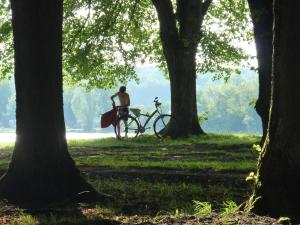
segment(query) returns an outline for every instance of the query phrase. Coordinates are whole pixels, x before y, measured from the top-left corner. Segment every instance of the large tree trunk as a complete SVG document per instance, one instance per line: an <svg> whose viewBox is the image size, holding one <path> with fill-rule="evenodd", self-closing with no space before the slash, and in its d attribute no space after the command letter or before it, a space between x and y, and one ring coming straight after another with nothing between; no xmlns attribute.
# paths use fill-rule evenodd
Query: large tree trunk
<svg viewBox="0 0 300 225"><path fill-rule="evenodd" d="M62 79L62 22L63 0L11 0L13 24L15 59L16 113L17 126L16 131L17 137L11 163L7 172L0 181L0 196L16 203L45 203L61 201L75 197L79 192L88 191L95 193L91 186L84 181L69 154L65 137L65 129L63 112Z"/></svg>
<svg viewBox="0 0 300 225"><path fill-rule="evenodd" d="M299 27L300 15L300 1L287 1L275 0L274 10L275 14L274 43L273 73L270 123L266 141L263 148L259 163L258 179L254 194L251 200L254 212L267 215L278 216L300 217L300 210L299 206L300 198L300 120L300 107L298 106L300 101L300 57L299 53L300 49L300 31Z"/></svg>
<svg viewBox="0 0 300 225"><path fill-rule="evenodd" d="M200 126L198 121L196 99L196 82L195 59L195 55L190 52L184 52L188 50L186 50L182 47L178 45L177 50L178 51L175 65L169 65L169 68L172 67L172 74L170 71L171 98L172 106L171 104L172 118L169 125L166 133L172 137L179 137L204 133Z"/></svg>
<svg viewBox="0 0 300 225"><path fill-rule="evenodd" d="M204 133L199 124L198 120L196 100L196 64L195 60L197 48L201 37L200 32L203 19L212 0L208 0L203 3L202 0L177 0L176 5L177 11L175 16L171 0L152 0L157 12L160 25L160 36L164 54L166 60L169 73L171 89L171 107L172 117L168 126L164 134L173 138L180 137L185 137L189 135L195 135ZM177 29L177 21L179 26Z"/></svg>
<svg viewBox="0 0 300 225"><path fill-rule="evenodd" d="M256 45L257 53L258 64L259 84L259 94L257 102L255 107L257 112L261 118L262 122L263 133L262 142L265 140L267 132L269 117L269 113L271 93L271 84L272 62L272 53L273 49L272 45L273 37L273 0L248 0L248 2L251 14L254 30L254 36Z"/></svg>

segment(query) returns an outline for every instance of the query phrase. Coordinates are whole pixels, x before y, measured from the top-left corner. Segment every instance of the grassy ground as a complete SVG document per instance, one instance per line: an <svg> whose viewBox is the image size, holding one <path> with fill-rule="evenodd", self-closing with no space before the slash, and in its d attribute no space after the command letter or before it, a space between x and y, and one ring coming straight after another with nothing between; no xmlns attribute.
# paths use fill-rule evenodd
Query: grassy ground
<svg viewBox="0 0 300 225"><path fill-rule="evenodd" d="M175 140L166 139L159 140L152 136L146 136L131 140L119 141L113 138L98 140L91 140L69 141L69 150L81 172L98 191L109 196L111 200L98 206L88 207L80 210L80 215L88 212L94 216L83 216L84 219L91 218L86 224L93 224L94 217L99 214L102 219L115 217L115 215L124 215L125 220L136 215L141 219L150 217L170 215L195 214L195 207L193 200L210 203L213 211L218 212L223 208L224 202L233 201L240 204L247 199L251 190L251 184L245 182L245 178L251 171L255 171L257 155L252 149L252 145L259 142L259 137L246 135L219 135L209 134L209 135L193 137L187 139ZM0 168L3 173L7 167L12 151L12 145L3 143L0 147ZM51 220L49 216L39 216L38 222L18 222L14 224L43 224L45 219ZM22 214L22 220L33 220L38 217L31 214ZM69 222L49 222L45 224L73 224ZM52 216L52 220L59 220L63 217ZM97 224L116 224L112 222L103 222ZM115 221L122 221L114 218Z"/></svg>

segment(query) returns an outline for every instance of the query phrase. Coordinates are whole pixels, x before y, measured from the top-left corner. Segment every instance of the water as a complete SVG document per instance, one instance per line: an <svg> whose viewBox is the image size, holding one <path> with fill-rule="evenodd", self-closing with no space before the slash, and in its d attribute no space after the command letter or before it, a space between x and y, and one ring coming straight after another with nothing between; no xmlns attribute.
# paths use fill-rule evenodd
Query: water
<svg viewBox="0 0 300 225"><path fill-rule="evenodd" d="M98 139L111 137L115 137L115 133L82 133L68 132L66 135L66 136L68 140L83 139ZM0 133L0 143L11 143L15 142L16 138L16 134L11 132L12 133L6 132L8 133Z"/></svg>

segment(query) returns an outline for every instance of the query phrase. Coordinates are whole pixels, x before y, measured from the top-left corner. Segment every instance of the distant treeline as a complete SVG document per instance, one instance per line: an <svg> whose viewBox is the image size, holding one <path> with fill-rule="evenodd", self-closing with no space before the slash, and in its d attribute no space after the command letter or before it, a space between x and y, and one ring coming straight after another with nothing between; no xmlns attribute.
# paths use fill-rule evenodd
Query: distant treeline
<svg viewBox="0 0 300 225"><path fill-rule="evenodd" d="M256 80L247 80L240 76L235 76L226 83L223 82L220 84L209 85L201 90L199 90L197 94L198 111L202 117L207 120L203 122L202 126L207 132L226 133L261 133L261 122L259 117L254 108L255 103L258 91L258 84Z"/></svg>
<svg viewBox="0 0 300 225"><path fill-rule="evenodd" d="M223 80L217 81L212 81L212 76L208 75L200 75L197 82L198 95L197 93L198 112L202 122L202 126L206 132L237 133L261 133L261 122L253 107L257 96L258 83L256 74L249 71L243 71L242 75L233 75L226 84ZM101 113L105 112L111 109L111 103L110 98L111 94L117 91L117 87L115 90L104 90L94 89L87 91L78 87L65 88L64 95L64 107L66 126L68 130L92 131L99 128L99 121ZM170 91L168 82L158 70L154 68L140 68L137 70L140 80L139 85L132 81L128 85L128 91L131 96L132 107L140 107L144 111L149 112L154 110L153 98L158 96L163 103L163 110L168 113L170 106ZM15 98L13 81L2 81L0 84L0 128L15 128Z"/></svg>

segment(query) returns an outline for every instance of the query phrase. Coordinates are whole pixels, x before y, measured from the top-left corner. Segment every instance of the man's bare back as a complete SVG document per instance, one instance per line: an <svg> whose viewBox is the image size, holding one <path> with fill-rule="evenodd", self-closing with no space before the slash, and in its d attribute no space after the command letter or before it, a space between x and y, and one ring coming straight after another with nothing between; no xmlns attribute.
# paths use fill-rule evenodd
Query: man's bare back
<svg viewBox="0 0 300 225"><path fill-rule="evenodd" d="M125 106L125 107L129 106L129 95L126 93L120 93L119 91L118 96L120 104L120 106Z"/></svg>
<svg viewBox="0 0 300 225"><path fill-rule="evenodd" d="M126 87L122 86L121 86L119 92L118 92L115 94L111 96L111 99L114 105L115 105L115 103L114 98L118 96L119 101L120 105L118 105L122 107L126 107L130 106L130 98L128 93L126 93Z"/></svg>

